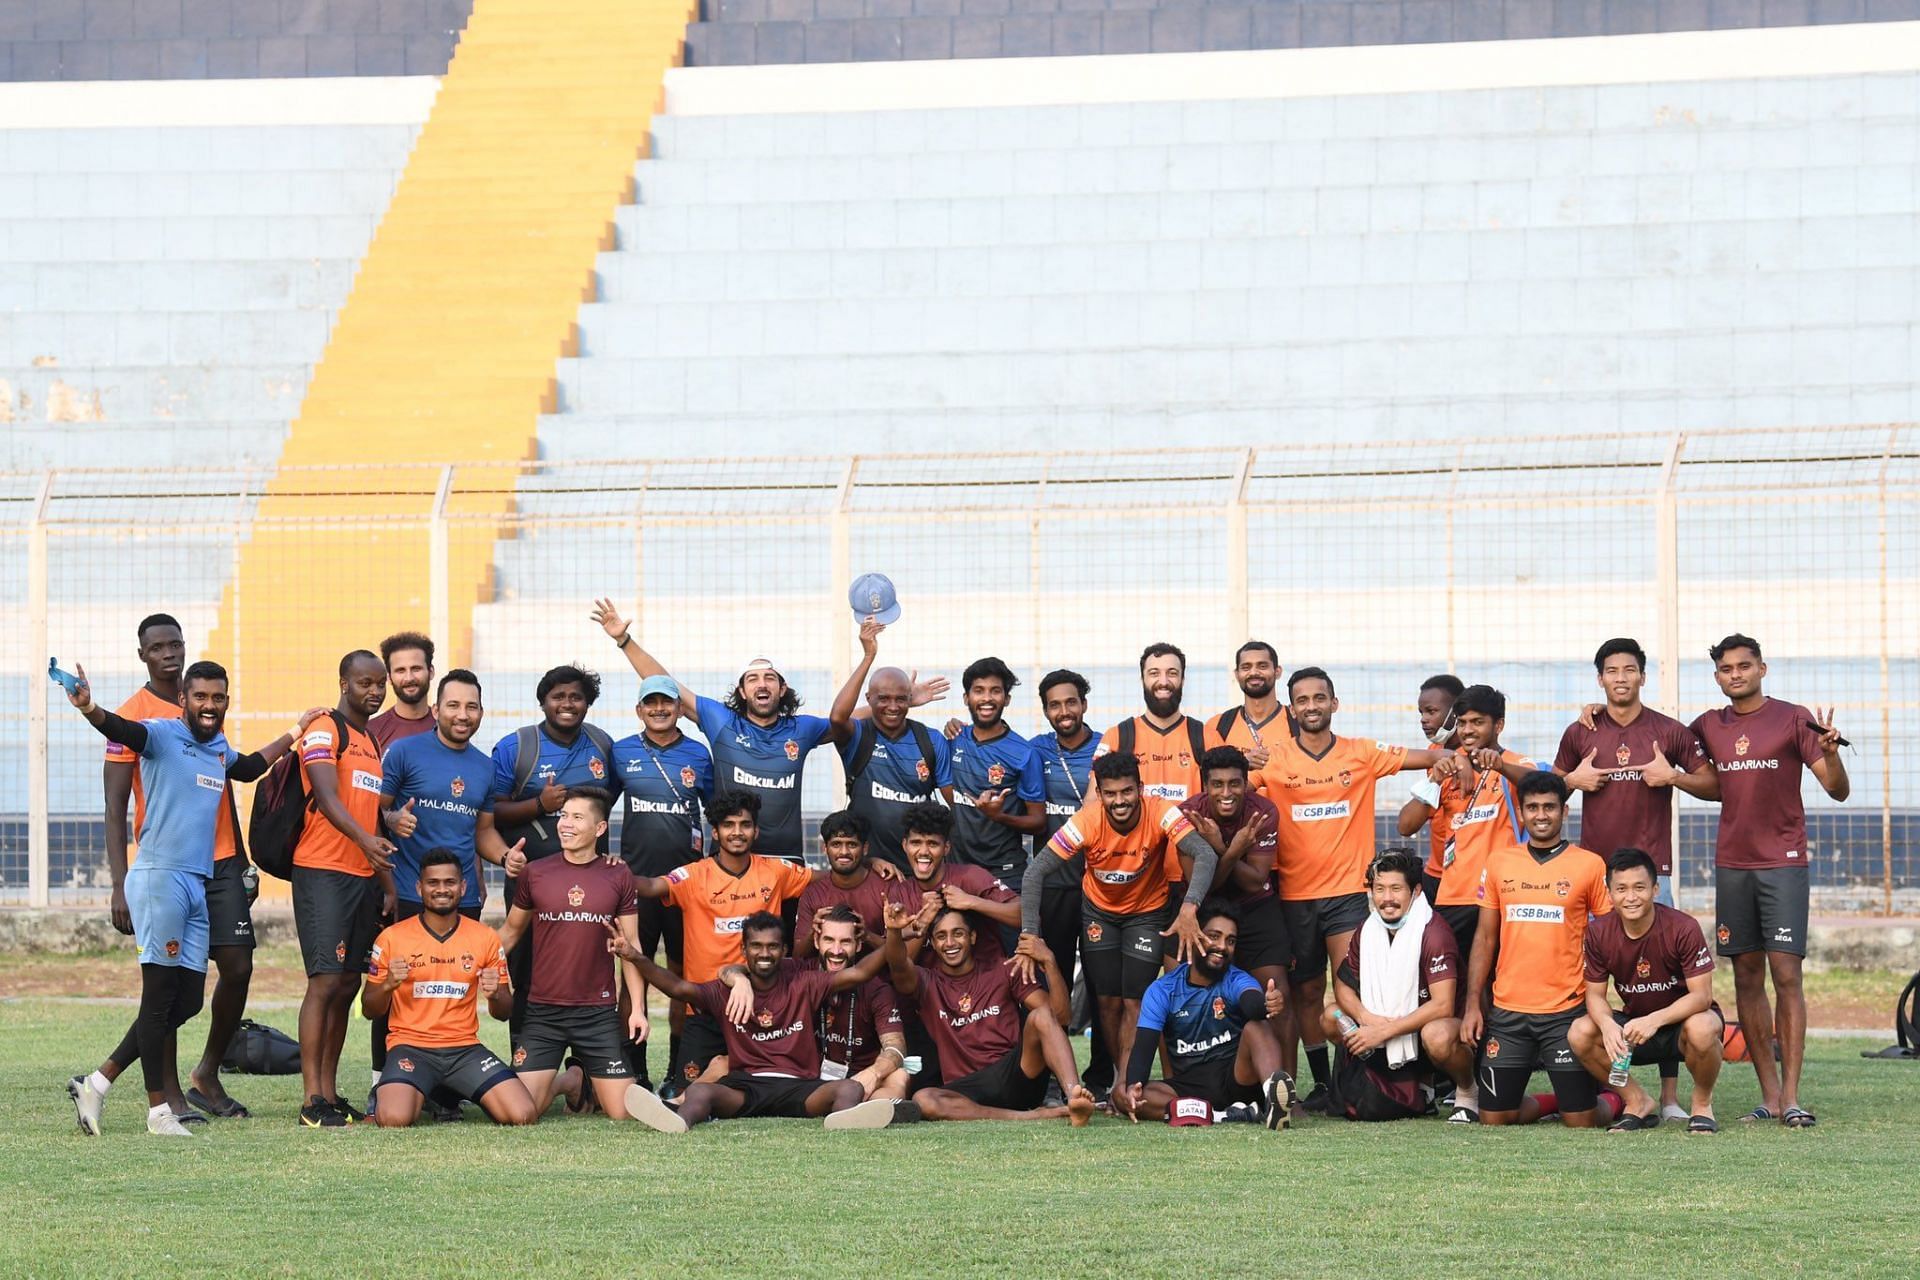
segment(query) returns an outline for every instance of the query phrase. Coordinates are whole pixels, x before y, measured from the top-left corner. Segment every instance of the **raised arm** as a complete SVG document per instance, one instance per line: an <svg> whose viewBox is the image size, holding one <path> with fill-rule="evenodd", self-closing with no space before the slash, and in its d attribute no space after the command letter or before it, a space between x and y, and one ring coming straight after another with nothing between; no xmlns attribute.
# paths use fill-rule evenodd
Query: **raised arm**
<svg viewBox="0 0 1920 1280"><path fill-rule="evenodd" d="M1843 803L1850 797L1850 781L1843 761L1839 754L1842 738L1834 723L1834 710L1830 707L1823 712L1815 711L1815 727L1819 733L1820 758L1812 762L1810 767L1823 788L1832 800Z"/></svg>
<svg viewBox="0 0 1920 1280"><path fill-rule="evenodd" d="M132 751L137 755L143 752L149 736L143 724L126 720L96 705L91 698L90 686L83 666L76 664L77 683L67 696L69 701L97 731L109 740Z"/></svg>
<svg viewBox="0 0 1920 1280"><path fill-rule="evenodd" d="M610 920L603 923L608 935L607 950L620 959L636 966L644 982L676 1000L691 1002L697 995L700 986L654 964L650 958L641 953L637 944L631 940Z"/></svg>
<svg viewBox="0 0 1920 1280"><path fill-rule="evenodd" d="M596 601L591 617L609 636L627 659L632 668L642 679L656 675L671 675L660 663L631 637L630 624L622 618L609 598L603 598ZM697 696L686 685L675 679L681 693L681 713L684 718L697 720Z"/></svg>
<svg viewBox="0 0 1920 1280"><path fill-rule="evenodd" d="M863 656L836 695L829 709L830 738L837 745L844 745L852 736L854 728L853 722L860 693L865 684L876 657L878 636L886 627L869 616L862 624L859 635Z"/></svg>
<svg viewBox="0 0 1920 1280"><path fill-rule="evenodd" d="M883 907L886 930L885 944L881 952L885 957L890 982L896 993L902 997L910 997L917 993L920 983L918 968L908 953L903 931L912 923L913 918L900 904L889 901Z"/></svg>
<svg viewBox="0 0 1920 1280"><path fill-rule="evenodd" d="M887 968L887 956L884 950L874 950L869 952L856 963L833 972L830 976L829 991L838 992L857 987L872 978L877 977Z"/></svg>

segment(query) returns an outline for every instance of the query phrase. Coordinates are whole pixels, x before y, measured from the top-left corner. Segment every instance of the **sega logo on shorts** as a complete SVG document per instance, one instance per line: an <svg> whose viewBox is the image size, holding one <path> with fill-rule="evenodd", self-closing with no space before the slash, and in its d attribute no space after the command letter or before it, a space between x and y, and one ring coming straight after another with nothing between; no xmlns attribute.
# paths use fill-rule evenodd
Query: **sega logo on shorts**
<svg viewBox="0 0 1920 1280"><path fill-rule="evenodd" d="M1295 822L1306 822L1348 818L1350 814L1349 801L1341 800L1336 802L1316 804L1298 804L1291 806L1291 815Z"/></svg>
<svg viewBox="0 0 1920 1280"><path fill-rule="evenodd" d="M469 984L464 982L441 980L422 980L412 983L412 996L416 999L462 999L468 994Z"/></svg>
<svg viewBox="0 0 1920 1280"><path fill-rule="evenodd" d="M382 781L381 777L363 770L356 769L352 773L351 782L354 789L379 794L381 790Z"/></svg>
<svg viewBox="0 0 1920 1280"><path fill-rule="evenodd" d="M1551 923L1556 924L1564 923L1564 909L1557 905L1516 903L1507 905L1505 911L1505 920L1515 922Z"/></svg>

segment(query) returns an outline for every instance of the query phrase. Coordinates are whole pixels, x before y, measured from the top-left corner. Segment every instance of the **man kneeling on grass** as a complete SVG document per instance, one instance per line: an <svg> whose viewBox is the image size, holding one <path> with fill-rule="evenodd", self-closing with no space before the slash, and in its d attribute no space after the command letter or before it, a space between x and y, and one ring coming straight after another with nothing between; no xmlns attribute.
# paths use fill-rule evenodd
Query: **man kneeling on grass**
<svg viewBox="0 0 1920 1280"><path fill-rule="evenodd" d="M777 915L761 910L747 917L740 930L746 966L726 966L718 980L696 984L657 966L617 928L608 923L608 951L638 966L647 983L719 1021L730 1070L719 1081L693 1083L682 1096L678 1111L636 1084L627 1088L626 1112L660 1132L681 1133L704 1120L761 1117L819 1118L863 1102L864 1084L854 1079L823 1080L822 1059L813 1027L822 1005L839 991L855 989L878 974L886 958L879 952L835 971L787 958L782 922Z"/></svg>
<svg viewBox="0 0 1920 1280"><path fill-rule="evenodd" d="M372 948L362 1007L368 1018L388 1018L387 1062L376 1090L376 1121L382 1127L409 1127L415 1122L428 1095L439 1085L475 1102L497 1123L515 1125L533 1124L537 1114L531 1098L514 1071L479 1042L477 1003L485 995L492 1018L505 1021L512 1013L512 997L499 938L491 928L458 913L465 882L457 854L438 847L423 855L417 885L423 912L382 930Z"/></svg>
<svg viewBox="0 0 1920 1280"><path fill-rule="evenodd" d="M907 953L905 933L916 921L900 904L888 903L885 909L887 936L884 952L894 988L902 1001L912 1001L937 1050L945 1080L943 1086L923 1089L904 1103L875 1098L828 1122L831 1128L865 1128L916 1120L1037 1120L1066 1118L1076 1127L1085 1125L1096 1107L1092 1093L1082 1085L1064 1028L1069 1016L1069 990L1050 950L1034 934L1023 934L1014 957L982 966L974 961L975 932L966 912L936 903L922 912L932 964L922 967ZM1068 1105L1042 1107L1050 1071L1061 1083ZM1036 971L1047 981L1044 989L1035 981Z"/></svg>

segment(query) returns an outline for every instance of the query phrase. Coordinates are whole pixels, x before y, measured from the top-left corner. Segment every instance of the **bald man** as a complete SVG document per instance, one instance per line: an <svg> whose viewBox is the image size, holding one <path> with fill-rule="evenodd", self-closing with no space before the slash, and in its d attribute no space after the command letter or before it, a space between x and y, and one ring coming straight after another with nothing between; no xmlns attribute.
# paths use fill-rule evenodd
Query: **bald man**
<svg viewBox="0 0 1920 1280"><path fill-rule="evenodd" d="M873 668L882 624L869 620L860 632L863 657L829 711L848 781L850 810L868 823L868 852L905 870L903 819L908 808L931 799L936 789L952 804L950 763L943 739L925 725L908 717L912 687L908 673L896 667ZM856 717L854 701L864 683L869 717Z"/></svg>

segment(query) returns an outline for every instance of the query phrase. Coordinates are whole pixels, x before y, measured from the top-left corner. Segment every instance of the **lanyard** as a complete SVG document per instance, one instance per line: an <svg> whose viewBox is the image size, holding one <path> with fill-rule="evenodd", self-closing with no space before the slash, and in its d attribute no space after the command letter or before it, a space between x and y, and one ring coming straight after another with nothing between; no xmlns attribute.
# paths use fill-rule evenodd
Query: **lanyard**
<svg viewBox="0 0 1920 1280"><path fill-rule="evenodd" d="M1057 733L1055 739L1061 767L1074 794L1076 806L1084 803L1084 795L1078 783L1073 766L1068 756L1068 749L1059 742Z"/></svg>
<svg viewBox="0 0 1920 1280"><path fill-rule="evenodd" d="M652 742L642 736L642 745L662 779L667 785L675 800L683 806L687 804L688 797L683 794L663 765L661 757Z"/></svg>
<svg viewBox="0 0 1920 1280"><path fill-rule="evenodd" d="M1479 770L1472 793L1468 798L1465 808L1466 813L1470 814L1477 804L1481 791L1487 780L1496 771L1495 769ZM1457 836L1450 833L1444 847L1442 860L1444 869L1451 866L1455 860Z"/></svg>

